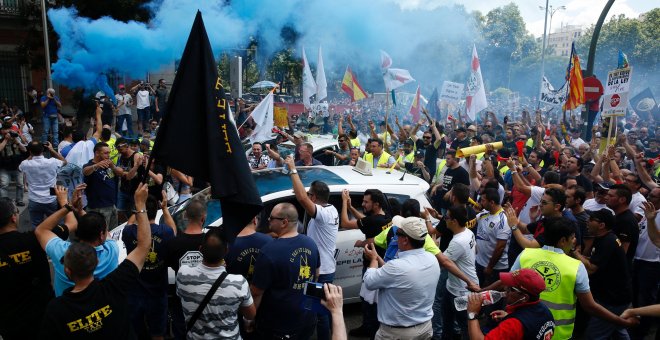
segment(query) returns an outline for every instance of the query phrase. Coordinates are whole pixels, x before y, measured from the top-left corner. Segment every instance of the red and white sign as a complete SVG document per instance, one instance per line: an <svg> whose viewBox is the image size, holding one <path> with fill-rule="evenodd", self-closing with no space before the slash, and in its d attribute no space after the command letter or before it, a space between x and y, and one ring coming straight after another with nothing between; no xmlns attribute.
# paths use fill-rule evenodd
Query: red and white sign
<svg viewBox="0 0 660 340"><path fill-rule="evenodd" d="M608 74L603 103L603 110L602 112L603 116L613 115L620 116L624 116L625 114L628 103L628 98L632 68L625 68L611 71Z"/></svg>

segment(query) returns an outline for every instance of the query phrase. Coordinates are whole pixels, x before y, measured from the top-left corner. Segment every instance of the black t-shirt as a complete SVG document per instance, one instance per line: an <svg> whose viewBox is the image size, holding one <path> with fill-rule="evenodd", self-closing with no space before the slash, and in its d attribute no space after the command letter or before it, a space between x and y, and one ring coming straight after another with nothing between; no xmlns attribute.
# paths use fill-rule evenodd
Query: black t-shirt
<svg viewBox="0 0 660 340"><path fill-rule="evenodd" d="M445 201L441 199L456 183L462 183L469 186L469 175L467 171L463 167L459 166L454 169L447 167L447 168L444 174L443 181L442 189L437 191L438 199L442 208L446 209L450 206L449 202Z"/></svg>
<svg viewBox="0 0 660 340"><path fill-rule="evenodd" d="M604 236L594 238L593 246L590 258L590 262L598 267L597 271L590 276L590 288L595 299L602 303L614 305L620 305L629 304L632 300L632 293L630 272L625 254L620 242L614 233L610 232Z"/></svg>
<svg viewBox="0 0 660 340"><path fill-rule="evenodd" d="M589 215L585 210L579 213L573 213L573 214L577 221L577 225L579 229L581 235L581 239L577 240L578 241L580 246L582 246L584 242L584 238L593 238L593 237L589 235L588 226Z"/></svg>
<svg viewBox="0 0 660 340"><path fill-rule="evenodd" d="M439 245L439 249L443 252L446 250L450 242L453 238L453 234L451 230L447 226L446 221L443 217L439 223L436 227L436 229L441 235ZM471 206L466 206L468 221L466 224L466 227L476 233L474 229L476 225L476 213Z"/></svg>
<svg viewBox="0 0 660 340"><path fill-rule="evenodd" d="M0 310L0 333L5 339L14 338L18 339L34 337L38 331L35 322L40 322L47 304L54 296L51 284L50 271L47 257L37 240L33 232L23 233L12 231L0 235L0 298L3 306Z"/></svg>
<svg viewBox="0 0 660 340"><path fill-rule="evenodd" d="M152 239L150 250L147 255L143 268L139 276L139 281L141 289L134 289L130 293L160 295L166 293L168 282L168 272L166 263L167 253L167 243L175 238L172 230L169 226L162 224L150 224ZM135 249L137 245L137 224L126 225L122 234L122 240L126 246L127 254Z"/></svg>
<svg viewBox="0 0 660 340"><path fill-rule="evenodd" d="M389 227L391 227L391 217L384 215L379 215L370 215L358 220L357 223L359 228L365 235L366 239L373 238ZM382 258L385 254L385 250L379 247L375 247L377 252ZM368 266L368 261L363 261L363 264Z"/></svg>
<svg viewBox="0 0 660 340"><path fill-rule="evenodd" d="M258 232L252 234L247 236L237 236L233 244L229 246L229 249L225 257L226 267L228 273L231 274L243 275L250 283L254 272L254 265L262 247L273 240L272 236Z"/></svg>
<svg viewBox="0 0 660 340"><path fill-rule="evenodd" d="M128 180L122 177L120 180L120 185L119 190L122 192L127 193L132 195L135 191L140 181L143 177L145 171L143 166L140 166L137 171L137 175L130 180ZM137 152L134 152L131 156L127 157L120 156L117 162L117 166L118 166L124 170L124 172L129 172L133 168Z"/></svg>
<svg viewBox="0 0 660 340"><path fill-rule="evenodd" d="M615 216L616 222L615 226L612 230L621 242L630 242L626 255L628 262L628 266L632 269L632 263L637 247L639 236L639 226L634 214L629 209L622 213Z"/></svg>
<svg viewBox="0 0 660 340"><path fill-rule="evenodd" d="M127 291L137 284L139 272L137 267L131 261L125 260L113 271L103 279L93 281L84 291L72 293L72 288L68 288L63 295L53 300L48 304L40 330L40 339L136 339L129 316L128 307Z"/></svg>
<svg viewBox="0 0 660 340"><path fill-rule="evenodd" d="M99 104L101 105L102 111L101 118L103 126L104 125L112 125L113 121L114 112L112 103L109 101L105 101Z"/></svg>
<svg viewBox="0 0 660 340"><path fill-rule="evenodd" d="M436 163L438 152L438 148L434 148L434 143L431 143L427 146L423 146L422 142L422 147L417 149L424 149L425 151L424 164L427 168L429 172L431 175L435 174L436 168Z"/></svg>
<svg viewBox="0 0 660 340"><path fill-rule="evenodd" d="M181 265L191 265L195 266L202 261L202 256L199 250L203 240L204 234L188 234L181 232L167 244L167 266L172 268L176 273Z"/></svg>
<svg viewBox="0 0 660 340"><path fill-rule="evenodd" d="M451 144L450 147L450 149L457 150L460 148L464 148L469 147L470 143L470 139L469 138L465 138L465 139L459 141L458 139L454 139Z"/></svg>
<svg viewBox="0 0 660 340"><path fill-rule="evenodd" d="M163 188L164 180L159 184L156 183L154 179L150 176L148 176L148 182L147 180L148 187L148 191L149 195L153 195L157 200L162 201L162 192ZM155 174L160 174L164 175L166 173L166 169L160 164L155 164L152 172Z"/></svg>

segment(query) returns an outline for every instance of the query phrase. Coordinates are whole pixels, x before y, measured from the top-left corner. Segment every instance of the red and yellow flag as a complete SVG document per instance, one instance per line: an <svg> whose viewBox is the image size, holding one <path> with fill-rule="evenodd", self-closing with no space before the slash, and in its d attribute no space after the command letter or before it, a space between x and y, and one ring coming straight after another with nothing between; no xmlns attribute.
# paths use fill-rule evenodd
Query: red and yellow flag
<svg viewBox="0 0 660 340"><path fill-rule="evenodd" d="M579 57L575 51L575 47L573 42L569 65L567 71L567 76L566 78L569 83L569 86L567 100L563 108L565 111L575 109L586 102L584 88Z"/></svg>
<svg viewBox="0 0 660 340"><path fill-rule="evenodd" d="M418 86L415 97L414 97L413 101L409 110L409 114L413 117L413 122L415 122L419 121L420 117L420 97L421 95L420 86Z"/></svg>
<svg viewBox="0 0 660 340"><path fill-rule="evenodd" d="M353 102L363 99L367 98L367 94L362 88L359 84L354 74L348 65L343 78L342 85L342 90L350 96Z"/></svg>

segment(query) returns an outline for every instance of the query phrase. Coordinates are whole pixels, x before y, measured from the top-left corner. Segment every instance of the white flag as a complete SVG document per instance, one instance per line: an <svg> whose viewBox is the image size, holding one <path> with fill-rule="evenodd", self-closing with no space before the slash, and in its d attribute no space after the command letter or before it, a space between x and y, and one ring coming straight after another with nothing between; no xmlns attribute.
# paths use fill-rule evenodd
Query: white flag
<svg viewBox="0 0 660 340"><path fill-rule="evenodd" d="M320 45L319 47L318 62L317 66L316 87L317 87L316 92L316 102L318 103L327 97L327 84L322 56L322 50Z"/></svg>
<svg viewBox="0 0 660 340"><path fill-rule="evenodd" d="M388 68L384 74L384 80L387 91L390 91L395 89L415 80L410 74L408 70L402 69Z"/></svg>
<svg viewBox="0 0 660 340"><path fill-rule="evenodd" d="M470 76L467 83L466 107L467 115L471 121L476 121L476 113L488 107L479 61L475 44L473 46L473 51L471 63L471 69Z"/></svg>
<svg viewBox="0 0 660 340"><path fill-rule="evenodd" d="M272 139L272 130L274 126L273 109L273 94L271 91L258 105L252 112L251 115L256 125L250 137L251 142L263 142Z"/></svg>
<svg viewBox="0 0 660 340"><path fill-rule="evenodd" d="M381 68L383 71L384 72L389 68L392 66L392 60L391 58L385 51L381 50Z"/></svg>
<svg viewBox="0 0 660 340"><path fill-rule="evenodd" d="M544 75L542 82L541 96L540 99L541 102L557 106L562 105L566 100L566 88L567 82L565 82L563 86L558 90L555 90L554 88Z"/></svg>
<svg viewBox="0 0 660 340"><path fill-rule="evenodd" d="M316 94L317 87L315 82L308 62L306 56L305 51L303 46L302 50L303 66L303 102L306 109L311 109L310 101L310 97Z"/></svg>

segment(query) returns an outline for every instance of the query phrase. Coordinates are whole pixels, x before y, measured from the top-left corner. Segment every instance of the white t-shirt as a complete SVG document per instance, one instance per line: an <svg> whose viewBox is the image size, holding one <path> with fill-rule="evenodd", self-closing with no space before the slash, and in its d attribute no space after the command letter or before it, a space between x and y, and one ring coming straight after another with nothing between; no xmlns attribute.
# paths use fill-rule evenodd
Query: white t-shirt
<svg viewBox="0 0 660 340"><path fill-rule="evenodd" d="M50 195L50 189L56 185L57 170L63 165L63 162L54 158L46 158L43 156L35 156L31 159L25 160L20 164L18 169L25 174L28 184L28 196L29 200L37 203L48 204L55 201L56 197Z"/></svg>
<svg viewBox="0 0 660 340"><path fill-rule="evenodd" d="M525 224L528 224L532 222L530 216L530 209L535 206L539 205L545 192L545 188L536 186L531 186L531 194L529 198L523 207L519 215L519 221Z"/></svg>
<svg viewBox="0 0 660 340"><path fill-rule="evenodd" d="M132 105L132 98L130 94L126 93L124 95L117 93L115 97L119 105L120 100L124 104L119 107L118 107L118 111L117 115L130 115L131 113L130 105ZM147 93L147 101L148 99L148 91Z"/></svg>
<svg viewBox="0 0 660 340"><path fill-rule="evenodd" d="M580 145L585 144L586 144L586 142L580 138L576 138L578 139L573 139L570 144L573 148L578 149Z"/></svg>
<svg viewBox="0 0 660 340"><path fill-rule="evenodd" d="M645 261L654 262L660 262L660 250L650 239L648 233L648 223L646 217L643 217L639 225L640 231L638 243L635 254L634 258ZM656 229L660 222L660 214L658 214L655 219L656 225Z"/></svg>
<svg viewBox="0 0 660 340"><path fill-rule="evenodd" d="M334 254L336 247L336 243L339 226L339 215L337 209L332 205L323 206L316 204L316 216L309 221L308 225L307 236L313 239L317 246L320 254L320 258L321 262L319 270L319 274L330 274L335 272L336 268L336 264Z"/></svg>
<svg viewBox="0 0 660 340"><path fill-rule="evenodd" d="M444 255L451 259L464 274L470 278L473 282L478 283L478 279L475 266L476 250L475 246L476 244L475 236L471 230L466 229L464 231L454 235L447 248L444 253ZM467 294L466 284L462 280L450 273L449 272L446 288L453 296L462 296Z"/></svg>
<svg viewBox="0 0 660 340"><path fill-rule="evenodd" d="M495 249L498 240L506 240L507 242L503 253L499 260L493 269L501 270L508 268L508 251L509 241L511 237L511 229L508 225L506 216L502 208L496 213L491 215L488 211L477 214L477 235L476 239L478 251L476 261L481 266L486 267L488 264Z"/></svg>
<svg viewBox="0 0 660 340"><path fill-rule="evenodd" d="M638 192L634 194L633 193L631 201L629 205L629 209L635 214L637 214L641 216L644 216L643 203L647 201L643 195Z"/></svg>
<svg viewBox="0 0 660 340"><path fill-rule="evenodd" d="M601 209L606 209L614 213L612 209L608 208L605 204L598 203L594 198L590 199L588 199L584 202L583 207L585 210L592 211L597 211Z"/></svg>
<svg viewBox="0 0 660 340"><path fill-rule="evenodd" d="M141 90L136 93L136 105L137 109L142 109L146 108L150 106L149 95L149 91L145 90Z"/></svg>

